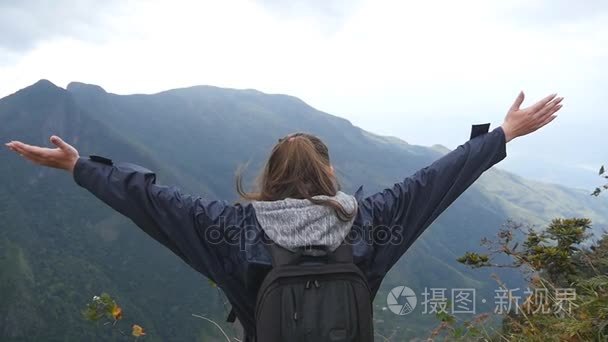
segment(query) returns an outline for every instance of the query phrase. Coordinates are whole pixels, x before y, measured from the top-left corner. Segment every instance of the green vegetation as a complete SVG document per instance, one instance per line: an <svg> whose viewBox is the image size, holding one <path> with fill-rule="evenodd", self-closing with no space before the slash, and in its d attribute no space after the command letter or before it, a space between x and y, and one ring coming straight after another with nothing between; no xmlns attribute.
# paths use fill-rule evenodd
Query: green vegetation
<svg viewBox="0 0 608 342"><path fill-rule="evenodd" d="M581 247L590 237L588 233L590 222L587 218L554 219L545 231L539 232L532 230L526 231L522 244L514 236L520 233L521 225L512 225L501 230L497 241L490 244L491 254L467 253L457 261L477 268L488 267L514 267L529 275L525 298L511 297L509 308L504 314L501 327L495 331L486 329L484 334L480 333L483 323L480 319L475 323L456 324L453 316L447 316L440 327L452 339L474 336L481 340L506 341L605 341L608 336L608 235L604 235L601 239L589 247ZM508 256L512 262L507 264L496 264L492 263L490 254L495 256L500 254ZM508 291L509 287L497 277L495 277L500 287ZM464 330L476 332L474 334L463 334Z"/></svg>
<svg viewBox="0 0 608 342"><path fill-rule="evenodd" d="M122 309L110 295L106 293L103 293L99 296L94 296L83 311L83 315L86 320L96 322L103 320L107 320L103 325L115 329L123 336L128 336L124 331L120 329L119 324L123 318L123 313ZM136 340L146 335L144 330L139 324L132 324L131 329L131 336L134 336Z"/></svg>
<svg viewBox="0 0 608 342"><path fill-rule="evenodd" d="M539 230L510 222L499 230L496 241L485 239L481 243L486 246L488 253L467 252L457 261L473 268L514 268L526 275L527 286L524 299L513 295L507 284L497 276L493 276L501 288L507 292L508 309L504 312L494 312L503 314L501 325L496 329L487 329L486 320L490 313L482 314L462 323L457 321L455 316L445 313L438 316L442 323L432 332L431 337L441 336L451 340L518 341L605 341L608 337L608 234L604 234L599 240L593 241L590 232L591 220L583 218L558 219L552 220L546 229ZM600 175L604 174L602 166Z"/></svg>
<svg viewBox="0 0 608 342"><path fill-rule="evenodd" d="M608 189L608 183L601 186L602 187L597 187L592 194L592 195L596 196L599 196L601 192ZM606 171L604 166L601 166L601 167L599 171L599 175L604 178L608 179L608 174Z"/></svg>

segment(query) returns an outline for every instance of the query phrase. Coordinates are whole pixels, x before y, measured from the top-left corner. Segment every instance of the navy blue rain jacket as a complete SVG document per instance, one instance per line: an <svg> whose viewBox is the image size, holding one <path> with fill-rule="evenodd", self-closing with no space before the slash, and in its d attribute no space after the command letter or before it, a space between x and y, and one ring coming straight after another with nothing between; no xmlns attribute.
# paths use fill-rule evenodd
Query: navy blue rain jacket
<svg viewBox="0 0 608 342"><path fill-rule="evenodd" d="M186 195L176 188L156 184L156 176L152 171L133 164L115 163L101 156L79 157L74 169L73 176L76 183L131 220L150 236L171 250L193 268L216 283L224 292L243 326L248 340L255 336L254 310L257 292L263 278L270 266L270 256L266 249L264 231L259 227L252 204L234 204L226 201ZM473 126L470 140L414 174L386 189L370 196L363 196L360 187L355 196L358 203L358 212L348 239L352 240L354 261L366 276L374 297L384 276L425 229L486 170L506 157L506 140L501 126L488 133L489 124Z"/></svg>

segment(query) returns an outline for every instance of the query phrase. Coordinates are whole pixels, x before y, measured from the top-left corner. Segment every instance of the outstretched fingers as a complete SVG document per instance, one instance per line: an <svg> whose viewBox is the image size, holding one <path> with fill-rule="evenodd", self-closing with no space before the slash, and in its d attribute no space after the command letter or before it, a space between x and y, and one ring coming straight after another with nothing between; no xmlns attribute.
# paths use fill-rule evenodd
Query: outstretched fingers
<svg viewBox="0 0 608 342"><path fill-rule="evenodd" d="M557 104L553 106L542 115L538 124L537 124L539 129L540 128L546 125L555 119L557 116L555 113L560 110L563 106L564 105L557 103L559 104Z"/></svg>
<svg viewBox="0 0 608 342"><path fill-rule="evenodd" d="M48 149L43 148L26 144L18 141L15 141L10 143L9 147L14 151L18 153L27 159L32 161L36 163L40 163L45 160L48 156Z"/></svg>
<svg viewBox="0 0 608 342"><path fill-rule="evenodd" d="M27 159L32 160L32 156L30 155L30 151L24 146L27 145L18 141L13 141L8 144L9 148L23 157Z"/></svg>
<svg viewBox="0 0 608 342"><path fill-rule="evenodd" d="M548 103L543 107L538 110L538 112L532 114L536 119L540 120L544 120L546 116L553 114L558 106L561 106L561 103L563 99L563 97L557 97L559 98L555 98Z"/></svg>
<svg viewBox="0 0 608 342"><path fill-rule="evenodd" d="M535 113L542 109L544 107L556 97L558 95L555 93L550 95L549 95L536 103L528 108L528 109L530 112Z"/></svg>

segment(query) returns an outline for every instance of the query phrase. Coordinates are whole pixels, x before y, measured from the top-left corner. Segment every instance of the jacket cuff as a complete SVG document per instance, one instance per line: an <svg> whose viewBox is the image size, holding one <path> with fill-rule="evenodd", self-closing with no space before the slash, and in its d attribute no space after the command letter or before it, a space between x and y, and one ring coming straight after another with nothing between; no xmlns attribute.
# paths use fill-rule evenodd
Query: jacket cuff
<svg viewBox="0 0 608 342"><path fill-rule="evenodd" d="M83 186L82 182L83 178L83 170L85 166L83 165L87 160L83 157L79 157L76 162L73 169L72 175L74 180L79 186Z"/></svg>
<svg viewBox="0 0 608 342"><path fill-rule="evenodd" d="M88 157L79 157L74 166L73 173L72 173L74 181L80 186L86 188L87 179L88 179L94 174L94 170L99 167L109 165L109 166L113 165L113 160L102 157L92 155Z"/></svg>
<svg viewBox="0 0 608 342"><path fill-rule="evenodd" d="M492 134L496 134L498 136L497 139L499 139L499 143L498 152L494 163L497 163L504 159L507 155L506 146L506 137L503 129L502 126L497 126L492 132Z"/></svg>

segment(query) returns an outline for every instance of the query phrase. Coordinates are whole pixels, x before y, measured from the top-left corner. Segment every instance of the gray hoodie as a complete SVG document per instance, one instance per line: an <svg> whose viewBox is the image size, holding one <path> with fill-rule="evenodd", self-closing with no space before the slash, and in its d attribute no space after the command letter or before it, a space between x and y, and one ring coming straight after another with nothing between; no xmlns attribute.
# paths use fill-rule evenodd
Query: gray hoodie
<svg viewBox="0 0 608 342"><path fill-rule="evenodd" d="M288 198L283 200L273 201L256 201L252 202L259 224L269 238L279 245L291 251L295 251L298 247L311 246L327 246L331 252L336 249L342 242L351 229L354 218L346 222L339 219L333 208L327 206L315 204L306 199L298 199ZM335 196L314 196L313 199L332 199L340 203L347 212L356 212L358 203L354 197L339 191ZM314 250L308 250L303 253L315 254L320 251Z"/></svg>

